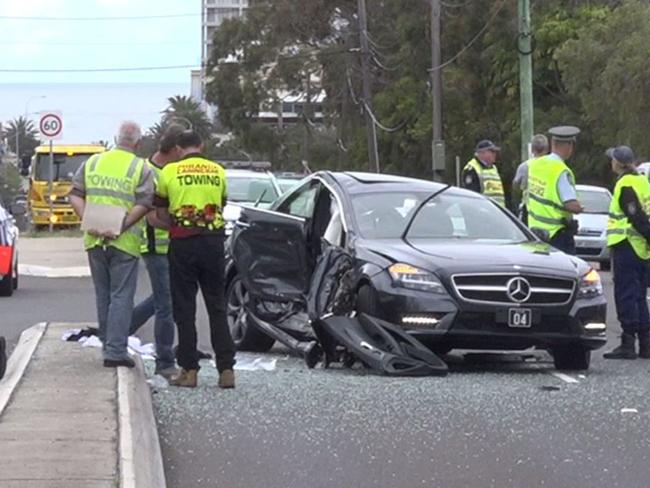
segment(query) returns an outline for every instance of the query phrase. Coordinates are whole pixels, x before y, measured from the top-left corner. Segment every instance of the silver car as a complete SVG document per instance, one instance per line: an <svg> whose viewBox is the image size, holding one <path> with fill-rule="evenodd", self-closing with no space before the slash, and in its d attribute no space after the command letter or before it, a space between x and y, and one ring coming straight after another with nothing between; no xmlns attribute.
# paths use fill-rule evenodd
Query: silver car
<svg viewBox="0 0 650 488"><path fill-rule="evenodd" d="M610 256L607 244L607 224L609 209L612 197L611 193L605 188L586 185L576 185L579 201L584 208L584 212L576 217L579 224L578 234L575 238L577 256L587 261L599 262L601 270L610 270Z"/></svg>

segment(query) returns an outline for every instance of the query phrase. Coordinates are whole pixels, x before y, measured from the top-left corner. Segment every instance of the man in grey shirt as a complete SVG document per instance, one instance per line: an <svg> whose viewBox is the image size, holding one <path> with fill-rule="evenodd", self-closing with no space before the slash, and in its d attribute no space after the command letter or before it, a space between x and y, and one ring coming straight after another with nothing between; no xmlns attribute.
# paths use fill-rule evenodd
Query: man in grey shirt
<svg viewBox="0 0 650 488"><path fill-rule="evenodd" d="M83 216L87 206L98 205L112 207L125 213L121 230L117 234L112 230L88 230L84 237L84 245L88 253L91 274L95 288L100 338L103 344L104 367L133 367L134 363L128 354L127 345L133 310L133 304L137 281L137 271L143 232L142 219L152 207L154 191L154 176L152 170L135 153L141 138L141 128L133 122L123 122L116 138L116 148L107 152L93 156L80 167L73 180L73 189L70 194L70 201L77 214Z"/></svg>
<svg viewBox="0 0 650 488"><path fill-rule="evenodd" d="M518 217L527 225L527 194L528 172L528 164L530 160L526 160L519 165L512 183L513 195L513 199L516 195L521 194L521 199L518 210ZM547 137L543 134L536 134L531 141L531 150L533 155L532 160L548 154L549 145Z"/></svg>

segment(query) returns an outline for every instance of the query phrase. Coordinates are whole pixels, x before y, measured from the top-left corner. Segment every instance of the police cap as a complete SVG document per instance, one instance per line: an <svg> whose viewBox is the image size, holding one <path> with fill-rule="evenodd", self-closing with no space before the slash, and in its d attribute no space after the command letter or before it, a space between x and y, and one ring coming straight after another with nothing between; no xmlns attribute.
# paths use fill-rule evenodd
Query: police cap
<svg viewBox="0 0 650 488"><path fill-rule="evenodd" d="M580 128L573 126L558 126L552 128L548 131L553 140L557 141L570 142L576 142L577 137L580 133Z"/></svg>
<svg viewBox="0 0 650 488"><path fill-rule="evenodd" d="M492 141L488 140L482 140L476 145L475 152L482 151L480 150L485 150L500 151L500 147L496 146Z"/></svg>
<svg viewBox="0 0 650 488"><path fill-rule="evenodd" d="M622 145L622 146L613 147L607 150L606 154L609 158L614 159L621 163L626 165L630 165L634 163L636 159L632 149L630 147Z"/></svg>

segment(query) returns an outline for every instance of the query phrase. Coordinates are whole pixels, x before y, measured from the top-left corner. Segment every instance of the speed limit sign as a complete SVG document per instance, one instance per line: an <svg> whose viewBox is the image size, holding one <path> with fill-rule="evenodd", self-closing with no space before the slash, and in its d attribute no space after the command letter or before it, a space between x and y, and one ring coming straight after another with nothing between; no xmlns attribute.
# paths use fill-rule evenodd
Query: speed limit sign
<svg viewBox="0 0 650 488"><path fill-rule="evenodd" d="M41 112L39 123L39 130L44 139L49 140L60 139L62 135L63 125L63 121L61 112L55 111Z"/></svg>

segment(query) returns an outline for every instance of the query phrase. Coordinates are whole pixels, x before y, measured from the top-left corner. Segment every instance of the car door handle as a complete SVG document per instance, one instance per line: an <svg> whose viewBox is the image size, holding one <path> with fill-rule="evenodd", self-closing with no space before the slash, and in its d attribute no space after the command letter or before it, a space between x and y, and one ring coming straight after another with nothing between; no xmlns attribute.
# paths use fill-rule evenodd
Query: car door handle
<svg viewBox="0 0 650 488"><path fill-rule="evenodd" d="M251 227L251 224L239 220L235 222L235 225L240 228L246 229Z"/></svg>

